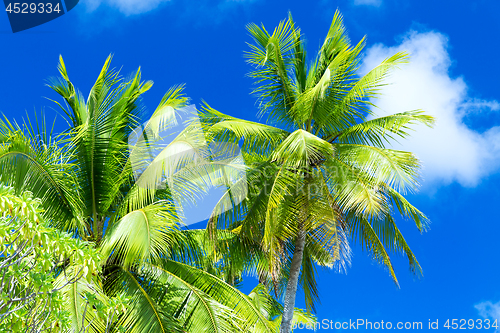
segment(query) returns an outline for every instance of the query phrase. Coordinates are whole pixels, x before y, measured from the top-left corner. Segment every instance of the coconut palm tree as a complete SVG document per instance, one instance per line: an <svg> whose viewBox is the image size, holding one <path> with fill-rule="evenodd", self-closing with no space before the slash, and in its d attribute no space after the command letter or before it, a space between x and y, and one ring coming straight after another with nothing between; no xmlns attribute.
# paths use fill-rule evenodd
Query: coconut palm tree
<svg viewBox="0 0 500 333"><path fill-rule="evenodd" d="M393 279L398 283L387 251L403 253L407 256L411 270L419 275L421 268L398 228L393 215L397 210L404 217L413 220L420 231L424 231L427 221L426 217L403 197L404 192L417 190L419 161L412 153L386 148L393 139L407 137L410 126L419 123L432 125L434 119L420 111L408 111L376 119L371 109L373 101L392 69L408 60L407 53L397 52L361 77L359 71L362 51L365 44L365 38L353 46L348 38L341 14L337 10L325 40L311 64L306 61L306 47L300 31L291 17L280 23L270 34L263 25L249 24L248 30L253 38L250 49L246 54L248 61L254 68L249 75L258 84L253 92L258 98L259 116L267 116L267 124L238 119L224 114L207 105L199 113L209 140L241 142L246 165L250 167L245 181L249 191L246 199L232 209L224 210L234 200L230 190L223 196L215 209L208 226L212 235L216 235L218 229L227 229L239 235L243 246L259 245L266 254L266 259L253 263L260 280L279 293L284 291L284 312L281 323L281 333L290 332L298 282L304 289L308 310L314 309L314 304L318 297L315 279L315 265L343 268L349 261L349 239L360 242L363 248L371 253L372 257L387 267Z"/></svg>
<svg viewBox="0 0 500 333"><path fill-rule="evenodd" d="M275 332L274 326L252 302L249 297L214 275L199 269L200 258L206 255L203 249L201 231L181 230L182 205L176 204L178 198L194 199L206 189L206 184L217 182L217 160L213 155L210 163L195 163L188 157L206 152L194 126L189 127L171 144L166 147L160 146L156 137L188 102L182 91L182 86L174 87L167 92L150 119L141 125L141 95L151 88L152 82L142 82L140 69L128 79L121 78L118 71L110 69L111 57L108 57L86 101L69 79L64 60L60 58L58 69L61 77L51 80L48 85L63 98L63 103L56 102L64 113L69 126L60 136L47 129L43 116L32 121L28 119L22 124L5 120L0 123L0 180L19 193L29 190L41 200L45 220L53 227L65 231L94 245L103 259L99 273L91 275L89 279L81 279L63 289L66 309L71 314L72 332L115 332L123 330L129 332ZM105 301L109 297L126 301L127 310L103 326L87 309L89 297ZM191 154L161 155L177 150L176 141L191 147ZM160 149L159 156L150 156L154 149ZM224 167L231 168L227 162Z"/></svg>

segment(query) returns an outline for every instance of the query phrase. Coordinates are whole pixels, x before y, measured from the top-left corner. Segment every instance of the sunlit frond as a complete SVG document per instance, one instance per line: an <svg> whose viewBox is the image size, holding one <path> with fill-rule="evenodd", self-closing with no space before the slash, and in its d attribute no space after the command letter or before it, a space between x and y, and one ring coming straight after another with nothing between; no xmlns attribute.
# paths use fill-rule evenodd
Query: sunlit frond
<svg viewBox="0 0 500 333"><path fill-rule="evenodd" d="M377 118L352 126L337 133L326 139L331 142L337 141L340 143L352 144L373 145L383 148L386 143L390 143L398 138L404 138L409 136L410 125L421 123L430 126L433 124L433 118L425 114L421 111L409 111L379 118Z"/></svg>
<svg viewBox="0 0 500 333"><path fill-rule="evenodd" d="M375 185L383 182L399 191L404 191L408 189L413 190L418 186L418 171L420 166L420 162L413 153L408 152L365 145L353 144L335 144L336 150L336 159L357 169L359 173L368 175L375 181Z"/></svg>
<svg viewBox="0 0 500 333"><path fill-rule="evenodd" d="M171 204L167 202L158 202L138 210L132 211L123 217L113 225L112 230L108 231L104 240L101 251L105 257L111 256L125 267L129 267L135 263L139 263L146 260L154 260L162 257L168 248L172 247L180 240L176 236L180 220Z"/></svg>

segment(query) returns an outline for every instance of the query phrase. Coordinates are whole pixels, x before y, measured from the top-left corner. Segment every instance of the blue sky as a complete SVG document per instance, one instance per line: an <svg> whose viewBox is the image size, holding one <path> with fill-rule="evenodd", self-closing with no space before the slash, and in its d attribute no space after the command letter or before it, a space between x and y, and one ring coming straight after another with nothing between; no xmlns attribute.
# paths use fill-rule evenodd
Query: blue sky
<svg viewBox="0 0 500 333"><path fill-rule="evenodd" d="M390 54L403 49L412 53L412 63L404 66L391 77L391 84L378 102L380 115L413 109L423 109L437 117L438 122L434 130L418 129L414 137L401 147L415 152L424 162L423 185L420 193L410 196L411 201L431 218L432 223L429 231L421 235L409 222L399 220L399 225L423 268L425 276L417 281L409 272L404 258L393 258L401 288L396 288L388 273L355 246L352 267L344 274L320 270L319 287L321 299L317 314L319 320L344 321L362 319L373 321L422 321L425 329L429 320L464 319L500 318L499 245L500 226L497 209L500 198L500 68L498 64L500 22L497 18L500 8L499 1L355 0L307 2L303 1L223 0L182 1L178 0L83 0L71 12L51 22L24 32L11 34L6 14L0 14L2 78L0 82L0 110L10 119L20 119L23 114L43 109L49 119L56 115L55 106L44 97L57 98L44 84L49 76L55 76L58 55L63 54L71 80L86 94L108 54L114 53L113 64L128 74L141 65L144 79L153 80L156 84L145 96L144 103L151 112L166 90L174 84L185 83L193 103L199 105L202 99L218 110L255 121L256 110L254 97L250 96L251 82L245 75L250 69L242 56L249 38L244 26L249 22L263 23L270 30L291 11L306 37L310 54L316 51L325 36L336 7L342 12L352 40L357 41L366 33L368 40L363 69L369 68ZM64 124L59 116L56 127L62 129ZM298 307L305 304L299 295Z"/></svg>

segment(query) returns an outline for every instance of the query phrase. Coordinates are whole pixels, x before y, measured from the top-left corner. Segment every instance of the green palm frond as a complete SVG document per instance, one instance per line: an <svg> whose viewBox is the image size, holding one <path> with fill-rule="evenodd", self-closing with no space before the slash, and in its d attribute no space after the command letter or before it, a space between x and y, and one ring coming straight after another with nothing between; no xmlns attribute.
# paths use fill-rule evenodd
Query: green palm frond
<svg viewBox="0 0 500 333"><path fill-rule="evenodd" d="M376 97L381 88L387 84L384 82L390 73L399 65L407 63L409 58L408 54L405 52L398 52L393 55L385 59L378 65L372 69L355 83L352 88L341 103L349 105L354 101L358 101L367 98Z"/></svg>
<svg viewBox="0 0 500 333"><path fill-rule="evenodd" d="M306 90L297 100L297 101L290 112L298 117L303 125L308 130L320 128L322 123L326 123L330 126L336 126L356 123L353 117L362 117L363 114L352 108L345 112L340 107L338 101L344 98L346 94L352 86L357 66L356 60L364 46L364 39L353 48L347 47L339 51L337 55L332 59L324 69L313 67L309 75L318 78L314 85L308 86ZM331 116L333 112L336 116Z"/></svg>
<svg viewBox="0 0 500 333"><path fill-rule="evenodd" d="M259 284L250 292L249 296L256 308L260 310L272 323L278 330L282 315L283 307L280 303L276 301L268 291L264 284ZM316 318L309 313L295 307L293 317L293 322L298 324L299 323L306 325L312 325L316 322Z"/></svg>
<svg viewBox="0 0 500 333"><path fill-rule="evenodd" d="M22 128L16 123L12 124L7 119L0 121L0 131L2 139L0 146L0 161L1 171L0 178L3 183L15 188L17 193L29 190L37 197L41 198L47 217L57 226L64 230L75 232L85 235L86 229L83 223L80 210L83 205L76 194L78 189L72 185L75 179L74 166L71 160L71 155L64 149L60 147L61 137L53 137L47 130L43 116L39 124L37 120L37 129L30 126L31 122L29 118Z"/></svg>
<svg viewBox="0 0 500 333"><path fill-rule="evenodd" d="M135 263L139 263L146 260L154 260L160 258L165 253L165 249L172 247L179 241L183 241L177 237L180 220L178 216L174 213L176 209L168 202L158 202L140 209L130 212L119 220L106 235L102 247L102 252L105 257L110 257L118 262L122 265L127 268Z"/></svg>
<svg viewBox="0 0 500 333"><path fill-rule="evenodd" d="M410 270L418 276L422 276L422 269L415 256L411 250L405 239L398 228L392 216L386 215L385 217L373 220L372 224L378 235L380 236L385 247L390 251L404 255L407 257L409 264Z"/></svg>
<svg viewBox="0 0 500 333"><path fill-rule="evenodd" d="M165 333L184 332L181 323L174 316L168 304L162 304L164 300L160 295L165 294L162 290L164 286L154 283L150 276L141 275L118 266L110 266L105 273L104 288L107 294L114 296L120 293L126 294L130 300L128 309L119 319L117 325L125 328L127 332L156 332Z"/></svg>
<svg viewBox="0 0 500 333"><path fill-rule="evenodd" d="M398 287L399 284L396 276L388 253L381 238L373 227L372 223L366 218L363 216L352 213L347 215L346 219L349 225L351 235L355 241L360 243L361 247L372 255L372 259L381 263L388 269L393 280Z"/></svg>
<svg viewBox="0 0 500 333"><path fill-rule="evenodd" d="M301 41L301 33L299 28L295 26L291 13L289 13L289 18L293 30L292 32L295 44L293 52L294 57L293 59L294 81L294 86L296 90L296 95L303 93L306 88L306 84L308 67L306 63L306 52L305 45Z"/></svg>
<svg viewBox="0 0 500 333"><path fill-rule="evenodd" d="M333 95L333 100L334 106L330 105L325 108L318 108L318 112L315 115L315 129L316 133L320 134L328 141L334 140L347 128L359 125L355 118L359 118L363 121L365 114L370 114L373 112L367 107L372 106L370 99L376 97L379 90L385 85L384 80L395 67L408 61L406 53L398 53L383 61L380 65L376 67L360 79L345 80L344 93ZM331 101L327 98L326 105ZM352 66L351 71L357 68ZM359 44L360 50L363 45ZM334 112L329 110L335 110Z"/></svg>
<svg viewBox="0 0 500 333"><path fill-rule="evenodd" d="M51 78L46 85L62 96L69 108L66 108L56 101L54 101L69 118L71 121L73 127L77 127L82 125L88 120L88 112L83 95L77 90L69 79L66 67L64 62L62 56L59 56L58 70L62 78Z"/></svg>
<svg viewBox="0 0 500 333"><path fill-rule="evenodd" d="M281 141L288 136L288 132L274 127L258 123L240 119L225 115L205 104L201 111L198 112L201 124L205 129L207 140L214 140L224 142L233 142L238 138L243 139L241 149L248 153L266 154L274 150L279 145Z"/></svg>
<svg viewBox="0 0 500 333"><path fill-rule="evenodd" d="M226 313L225 315L228 322L224 325L220 323L213 331L218 332L233 332L236 326L242 332L275 332L273 328L266 318L254 305L249 297L233 287L210 274L181 263L172 261L165 261L163 264L150 266L159 276L163 276L165 280L170 279L177 282L193 291L193 299L199 298L201 303L202 295L207 295L221 305L213 304L212 310L216 310L218 305L223 312L229 311L234 315L230 316ZM192 322L184 323L186 324L202 327L206 324L200 324L199 321L217 320L221 322L222 318L210 317L209 304L199 304L194 299L192 302L203 309L197 309L191 311L201 311L206 312L206 316L202 316L200 312L197 318L189 318ZM219 315L224 317L224 312ZM231 317L234 319L230 323ZM200 292L197 295L195 291ZM191 331L197 331L195 328Z"/></svg>
<svg viewBox="0 0 500 333"><path fill-rule="evenodd" d="M409 111L384 117L376 118L350 127L325 139L331 142L337 141L340 143L353 144L374 145L383 149L385 144L390 143L398 137L404 138L411 134L407 131L411 129L409 125L420 123L430 126L433 124L433 118L425 114L421 111Z"/></svg>
<svg viewBox="0 0 500 333"><path fill-rule="evenodd" d="M347 226L343 212L338 205L331 193L325 180L325 175L321 172L314 180L315 189L309 207L311 214L311 231L308 236L307 242L307 246L313 248L311 255L320 266L333 267L337 267L339 271L345 271L351 260L351 250L349 244L348 237Z"/></svg>
<svg viewBox="0 0 500 333"><path fill-rule="evenodd" d="M73 330L78 332L85 330L85 332L101 333L106 331L106 327L98 316L89 300L90 295L102 302L106 302L107 297L99 286L99 283L93 279L83 279L79 277L83 275L84 266L72 266L60 273L54 285L63 295L63 300L65 304L65 308L70 314L71 326ZM77 281L67 284L74 279Z"/></svg>
<svg viewBox="0 0 500 333"><path fill-rule="evenodd" d="M347 211L351 210L359 213L374 214L379 211L383 210L383 196L381 192L377 191L376 187L377 181L370 175L362 172L355 167L340 159L334 159L325 162L325 182L338 207L343 211Z"/></svg>
<svg viewBox="0 0 500 333"><path fill-rule="evenodd" d="M282 305L273 298L269 293L267 289L264 284L258 284L248 295L255 307L260 310L263 315L270 320L271 320L277 316L281 315L283 309Z"/></svg>
<svg viewBox="0 0 500 333"><path fill-rule="evenodd" d="M413 220L420 232L426 231L430 222L425 214L424 214L419 210L415 207L406 199L399 193L395 190L389 187L384 187L384 191L388 201L392 204L396 206L398 210L402 217Z"/></svg>
<svg viewBox="0 0 500 333"><path fill-rule="evenodd" d="M336 150L336 158L344 163L355 167L359 173L370 175L374 180L376 185L383 182L399 191L403 191L408 188L415 189L418 185L418 172L420 163L413 153L397 150L380 148L367 145L349 144L335 144Z"/></svg>
<svg viewBox="0 0 500 333"><path fill-rule="evenodd" d="M288 20L283 21L277 26L272 35L267 32L263 26L259 26L253 23L248 25L247 29L255 42L254 44L249 44L251 51L245 53L249 63L255 66L255 70L248 75L255 79L261 85L252 92L257 95L260 101L261 111L261 115L268 114L269 119L273 119L281 122L288 126L292 125L297 122L287 114L288 111L293 104L296 98L295 93L294 81L291 76L292 65L295 58L292 51L299 39L300 33L294 26L290 16Z"/></svg>
<svg viewBox="0 0 500 333"><path fill-rule="evenodd" d="M319 59L318 63L322 66L328 66L330 60L336 56L340 50L344 49L350 45L350 40L347 34L347 30L343 23L343 17L340 12L337 10L335 11L333 19L326 37L321 48L319 52Z"/></svg>
<svg viewBox="0 0 500 333"><path fill-rule="evenodd" d="M299 129L289 135L281 144L272 155L271 158L281 164L285 164L289 167L293 167L298 169L321 164L326 159L333 155L334 149L331 144L306 131Z"/></svg>

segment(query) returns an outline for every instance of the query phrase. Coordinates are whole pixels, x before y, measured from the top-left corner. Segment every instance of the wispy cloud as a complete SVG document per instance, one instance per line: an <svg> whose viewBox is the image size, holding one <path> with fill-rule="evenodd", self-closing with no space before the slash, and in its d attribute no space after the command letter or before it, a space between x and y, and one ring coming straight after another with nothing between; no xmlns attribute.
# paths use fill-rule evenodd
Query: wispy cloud
<svg viewBox="0 0 500 333"><path fill-rule="evenodd" d="M171 0L88 0L84 3L86 3L88 11L93 11L102 5L107 6L118 9L122 13L126 15L132 15L141 14L152 10L157 8L161 5Z"/></svg>
<svg viewBox="0 0 500 333"><path fill-rule="evenodd" d="M422 109L438 119L435 128L418 127L410 139L402 142L403 148L415 152L424 164L423 176L427 185L439 183L445 184L456 181L465 186L474 186L485 176L497 170L500 165L500 126L491 127L481 132L467 126L464 117L482 117L485 112L494 112L500 109L500 104L496 101L481 100L469 95L467 84L461 77L455 78L450 76L449 69L452 62L447 50L448 40L444 35L437 32L420 33L412 31L405 36L399 45L390 47L381 44L375 45L369 48L363 64L365 72L398 51L407 50L411 55L410 64L404 65L391 76L392 84L382 90L382 96L375 103L381 108L374 111L380 116L409 110ZM396 143L397 149L402 147Z"/></svg>
<svg viewBox="0 0 500 333"><path fill-rule="evenodd" d="M163 4L173 1L171 0L87 0L85 2L88 12L92 12L102 6L108 7L116 9L123 14L127 16L142 14L160 8ZM211 3L207 1L201 1L190 4L186 4L185 8L188 8L198 15L197 7L201 7L203 13L207 9L213 9L222 10L234 6L232 5L253 3L256 0L222 0ZM375 0L367 0L371 2Z"/></svg>
<svg viewBox="0 0 500 333"><path fill-rule="evenodd" d="M496 111L500 110L500 103L497 101L493 100L491 101L474 98L469 101L465 102L462 106L467 112L478 111Z"/></svg>
<svg viewBox="0 0 500 333"><path fill-rule="evenodd" d="M482 302L474 306L477 310L479 315L484 318L486 319L495 320L500 324L500 301L496 303L492 303L491 301L485 301L487 302ZM500 332L500 329L497 329L496 332Z"/></svg>
<svg viewBox="0 0 500 333"><path fill-rule="evenodd" d="M382 3L382 0L354 0L354 5L367 5L379 7Z"/></svg>

